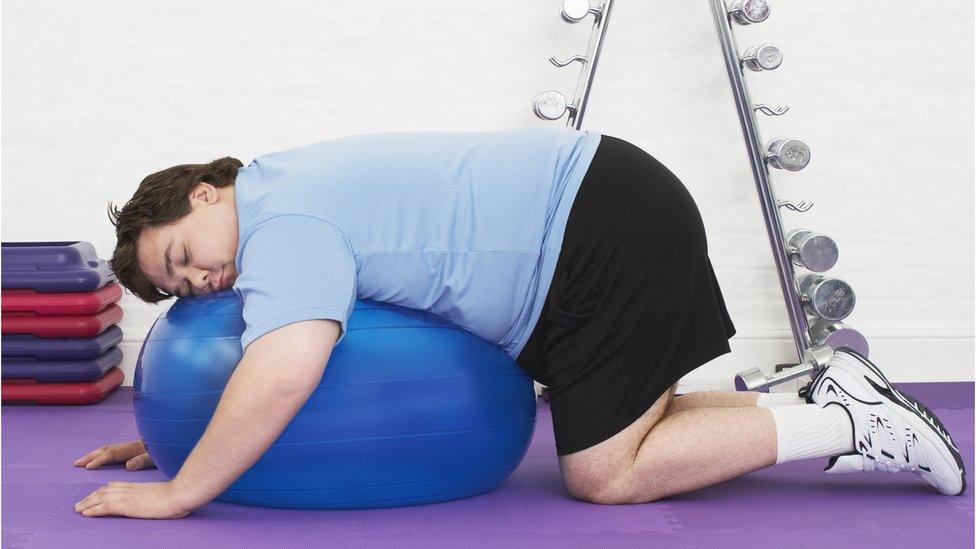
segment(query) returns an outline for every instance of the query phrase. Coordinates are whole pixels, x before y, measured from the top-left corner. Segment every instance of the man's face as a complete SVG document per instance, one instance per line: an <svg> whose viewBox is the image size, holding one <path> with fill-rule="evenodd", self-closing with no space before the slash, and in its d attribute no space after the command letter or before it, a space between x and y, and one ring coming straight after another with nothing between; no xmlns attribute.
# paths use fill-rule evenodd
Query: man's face
<svg viewBox="0 0 976 549"><path fill-rule="evenodd" d="M191 212L173 224L145 228L140 235L138 245L138 260L140 267L152 283L160 289L180 297L199 295L230 288L238 276L235 266L235 261L238 245L238 228L233 186L219 188L200 182L190 194Z"/></svg>

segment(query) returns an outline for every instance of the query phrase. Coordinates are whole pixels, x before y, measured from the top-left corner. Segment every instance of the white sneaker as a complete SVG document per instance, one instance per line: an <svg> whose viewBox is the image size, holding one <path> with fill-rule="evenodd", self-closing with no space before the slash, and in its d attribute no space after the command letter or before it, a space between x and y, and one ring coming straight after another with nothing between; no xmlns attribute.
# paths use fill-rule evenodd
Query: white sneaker
<svg viewBox="0 0 976 549"><path fill-rule="evenodd" d="M940 420L927 408L910 396L893 388L877 366L854 350L846 347L839 347L824 369L820 371L811 383L800 391L800 396L822 407L831 404L842 405L852 419L855 452L832 457L825 471L831 474L879 470L891 472L907 471L918 474L941 493L947 495L961 495L966 487L964 466L958 449Z"/></svg>

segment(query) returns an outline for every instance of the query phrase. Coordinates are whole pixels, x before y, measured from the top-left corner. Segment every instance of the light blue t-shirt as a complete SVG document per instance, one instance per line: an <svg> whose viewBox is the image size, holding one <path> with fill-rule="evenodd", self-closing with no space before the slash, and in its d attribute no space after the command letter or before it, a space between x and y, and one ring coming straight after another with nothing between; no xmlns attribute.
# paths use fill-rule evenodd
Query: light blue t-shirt
<svg viewBox="0 0 976 549"><path fill-rule="evenodd" d="M341 323L340 343L345 334L347 320L357 297L430 311L502 348L514 359L524 347L538 319L553 276L571 206L600 141L600 133L562 128L532 128L490 132L403 132L360 135L328 140L258 157L238 172L234 189L239 223L238 278L233 288L243 299L246 328L241 341L243 348L262 335L295 321L330 318Z"/></svg>

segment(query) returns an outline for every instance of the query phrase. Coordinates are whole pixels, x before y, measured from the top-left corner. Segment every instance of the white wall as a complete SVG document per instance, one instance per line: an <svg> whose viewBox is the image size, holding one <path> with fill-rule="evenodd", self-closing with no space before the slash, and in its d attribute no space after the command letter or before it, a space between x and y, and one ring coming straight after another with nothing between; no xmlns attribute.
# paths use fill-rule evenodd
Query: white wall
<svg viewBox="0 0 976 549"><path fill-rule="evenodd" d="M125 202L144 175L171 165L234 155L246 163L256 155L318 140L358 133L411 130L489 130L552 124L534 118L529 105L536 92L554 88L572 96L578 68L555 69L546 59L584 53L590 23L571 26L560 21L558 0L476 2L396 1L243 3L217 0L170 2L7 0L2 5L2 239L7 240L83 239L93 242L103 258L110 256L115 240L105 213L106 201ZM773 175L777 198L816 202L805 215L783 211L786 230L800 225L829 234L840 244L841 260L830 273L852 284L859 302L848 323L867 335L874 359L897 381L973 380L974 355L974 170L973 1L828 2L773 2L773 15L765 24L735 28L741 45L773 41L785 51L785 64L775 72L747 76L755 101L793 106L787 117L760 120L764 137L795 136L811 144L814 161L802 173ZM670 167L692 191L707 224L710 253L737 329L732 351L685 378L686 388L728 387L734 371L796 359L786 315L708 3L617 0L584 126L635 142ZM141 338L161 309L124 299L128 383Z"/></svg>

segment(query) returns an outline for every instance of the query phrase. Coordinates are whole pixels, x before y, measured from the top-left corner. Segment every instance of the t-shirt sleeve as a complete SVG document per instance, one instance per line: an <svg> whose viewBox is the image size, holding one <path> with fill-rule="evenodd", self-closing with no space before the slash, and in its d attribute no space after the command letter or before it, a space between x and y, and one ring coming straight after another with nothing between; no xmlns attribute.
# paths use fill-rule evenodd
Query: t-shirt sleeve
<svg viewBox="0 0 976 549"><path fill-rule="evenodd" d="M243 314L246 328L241 337L241 344L243 349L259 337L285 325L304 320L331 319L340 322L339 343L346 333L346 323L356 300L356 265L354 252L345 235L339 228L324 220L306 215L290 214L273 217L258 224L241 239L240 273L234 287L243 299Z"/></svg>

